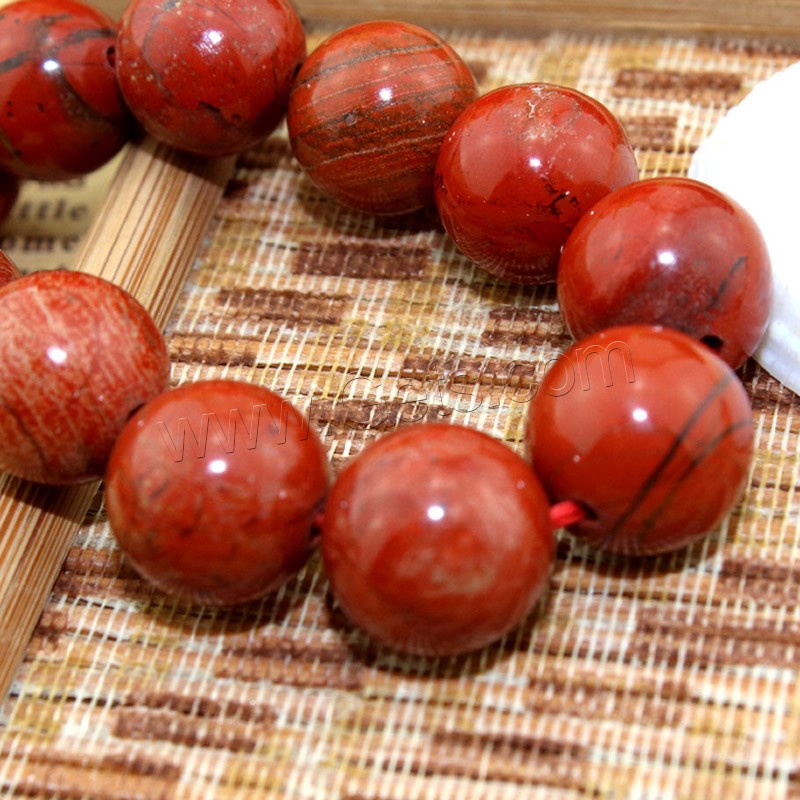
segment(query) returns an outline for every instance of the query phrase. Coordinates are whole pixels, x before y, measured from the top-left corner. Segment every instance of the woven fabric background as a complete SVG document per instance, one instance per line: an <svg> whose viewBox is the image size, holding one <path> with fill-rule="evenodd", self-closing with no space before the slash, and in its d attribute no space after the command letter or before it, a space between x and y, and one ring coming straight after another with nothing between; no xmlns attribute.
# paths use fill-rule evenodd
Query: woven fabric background
<svg viewBox="0 0 800 800"><path fill-rule="evenodd" d="M334 800L653 799L800 798L800 583L799 400L751 363L741 374L753 400L757 452L744 501L718 530L686 552L643 562L595 554L561 533L551 591L528 621L499 644L465 658L413 660L377 647L351 627L331 602L318 558L282 590L260 602L222 612L175 604L140 581L115 548L99 495L73 546L0 714L0 793L39 798L330 798ZM477 427L520 450L527 403L547 361L569 345L551 288L523 289L499 282L461 258L430 212L388 221L348 212L319 196L294 163L283 131L241 158L168 328L175 383L223 375L261 383L290 395L318 426L336 469L377 435L411 421L445 419ZM643 176L685 173L691 153L721 115L759 80L795 61L799 52L755 42L654 38L617 39L554 33L531 41L453 32L448 38L473 68L483 91L505 83L544 79L578 87L608 104L622 119L636 148Z"/></svg>

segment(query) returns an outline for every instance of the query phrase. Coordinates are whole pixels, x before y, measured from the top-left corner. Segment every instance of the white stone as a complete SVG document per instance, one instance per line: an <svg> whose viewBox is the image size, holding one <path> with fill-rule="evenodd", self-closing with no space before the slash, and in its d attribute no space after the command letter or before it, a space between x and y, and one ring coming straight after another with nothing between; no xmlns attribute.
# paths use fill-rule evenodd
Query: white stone
<svg viewBox="0 0 800 800"><path fill-rule="evenodd" d="M752 214L765 237L772 264L775 291L772 312L767 332L753 357L771 374L796 393L800 393L800 62L756 85L740 103L726 114L693 156L689 170L689 177L706 182L736 200Z"/></svg>

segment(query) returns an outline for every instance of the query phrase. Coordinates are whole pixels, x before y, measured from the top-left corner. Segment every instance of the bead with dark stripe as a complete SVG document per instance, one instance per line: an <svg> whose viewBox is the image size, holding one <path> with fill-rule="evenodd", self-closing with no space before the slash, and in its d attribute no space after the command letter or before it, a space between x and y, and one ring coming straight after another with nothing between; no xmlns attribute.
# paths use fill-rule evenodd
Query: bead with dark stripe
<svg viewBox="0 0 800 800"><path fill-rule="evenodd" d="M670 551L687 545L718 525L738 499L749 471L753 442L750 402L733 370L704 345L673 329L644 326L619 326L583 339L567 351L546 375L528 414L527 447L534 467L552 501L575 500L584 506L588 517L570 530L606 550L633 555L644 555Z"/></svg>
<svg viewBox="0 0 800 800"><path fill-rule="evenodd" d="M122 93L136 118L152 136L177 148L204 156L220 156L242 152L272 132L284 116L292 82L306 54L305 32L291 0L131 0L121 20L117 56L117 72Z"/></svg>
<svg viewBox="0 0 800 800"><path fill-rule="evenodd" d="M769 319L773 288L768 247L755 221L744 208L709 185L682 177L661 177L634 182L604 197L578 223L564 246L557 274L559 306L570 331L577 340L610 326L635 323L658 324L676 328L706 343L735 370L755 351Z"/></svg>
<svg viewBox="0 0 800 800"><path fill-rule="evenodd" d="M377 214L396 214L412 211L433 203L433 174L441 142L458 114L477 96L476 83L467 65L440 37L422 28L401 22L383 21L359 24L332 35L310 55L299 74L290 97L287 121L293 151L304 170L321 191L349 207Z"/></svg>
<svg viewBox="0 0 800 800"><path fill-rule="evenodd" d="M76 0L23 0L4 7L0 13L0 168L21 178L56 180L72 178L95 170L115 155L129 137L129 119L117 86L113 60L116 35L113 19Z"/></svg>

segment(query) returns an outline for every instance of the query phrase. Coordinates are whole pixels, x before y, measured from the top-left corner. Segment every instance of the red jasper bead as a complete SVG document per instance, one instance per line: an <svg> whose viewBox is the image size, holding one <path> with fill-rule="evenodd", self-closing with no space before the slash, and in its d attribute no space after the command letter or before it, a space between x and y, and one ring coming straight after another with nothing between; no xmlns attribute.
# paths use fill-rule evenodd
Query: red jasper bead
<svg viewBox="0 0 800 800"><path fill-rule="evenodd" d="M508 632L530 611L547 586L554 555L554 542L547 499L537 478L523 460L503 444L476 430L450 425L420 425L401 429L374 442L346 467L334 484L324 517L322 543L324 564L334 596L354 622L382 643L410 653L429 655L451 655L482 647Z"/></svg>
<svg viewBox="0 0 800 800"><path fill-rule="evenodd" d="M106 505L112 529L123 552L142 575L164 590L189 600L214 605L228 605L253 599L281 585L305 563L313 548L312 528L328 491L328 465L320 440L303 416L286 400L263 387L235 381L215 380L183 385L154 399L137 413L124 428L110 458L105 486Z"/></svg>
<svg viewBox="0 0 800 800"><path fill-rule="evenodd" d="M290 0L181 0L132 0L121 20L117 53L117 71L121 90L133 113L148 132L156 138L180 149L205 156L219 156L241 152L272 132L284 115L292 81L306 54L305 34L300 20Z"/></svg>
<svg viewBox="0 0 800 800"><path fill-rule="evenodd" d="M430 31L399 21L378 21L355 25L331 36L309 56L299 73L290 98L287 121L292 148L299 163L319 190L348 207L376 214L400 214L433 204L433 175L441 142L456 117L477 95L477 86L470 70L448 44Z"/></svg>
<svg viewBox="0 0 800 800"><path fill-rule="evenodd" d="M617 324L647 323L671 326L707 343L732 367L739 367L756 348L767 326L772 294L772 279L767 246L754 220L740 205L706 184L683 178L657 178L630 184L601 199L578 223L564 246L558 273L558 298L566 324L576 339Z"/></svg>
<svg viewBox="0 0 800 800"><path fill-rule="evenodd" d="M555 280L560 250L577 221L601 196L637 179L638 170L633 150L620 123L603 104L574 89L548 84L527 84L501 87L481 97L458 118L443 143L436 169L436 201L444 226L463 254L481 267L505 279L520 283L541 283Z"/></svg>
<svg viewBox="0 0 800 800"><path fill-rule="evenodd" d="M22 478L49 484L71 484L102 477L113 443L131 413L165 388L170 373L165 341L144 308L124 290L104 280L76 271L36 272L12 281L0 289L0 469Z"/></svg>
<svg viewBox="0 0 800 800"><path fill-rule="evenodd" d="M648 555L678 549L694 541L718 524L738 499L748 474L753 446L750 400L731 368L705 346L677 330L647 326L620 326L593 335L574 345L552 366L529 409L527 447L535 470L553 502L572 500L584 506L588 517L570 530L602 549L630 555Z"/></svg>
<svg viewBox="0 0 800 800"><path fill-rule="evenodd" d="M114 156L128 139L129 118L117 86L113 60L117 26L109 16L77 0L19 0L0 8L0 168L19 177L49 181L67 179L93 171Z"/></svg>
<svg viewBox="0 0 800 800"><path fill-rule="evenodd" d="M0 249L0 288L11 281L21 277L21 272L14 262Z"/></svg>

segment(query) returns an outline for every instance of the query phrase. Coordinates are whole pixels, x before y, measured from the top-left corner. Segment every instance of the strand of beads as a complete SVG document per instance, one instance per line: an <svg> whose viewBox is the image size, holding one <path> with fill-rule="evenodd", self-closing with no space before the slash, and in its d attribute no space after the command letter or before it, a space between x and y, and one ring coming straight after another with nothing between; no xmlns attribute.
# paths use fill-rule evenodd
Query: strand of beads
<svg viewBox="0 0 800 800"><path fill-rule="evenodd" d="M529 410L525 460L483 433L460 426L418 425L387 435L355 457L331 487L320 439L291 404L261 387L229 381L200 382L165 392L165 348L143 311L110 284L53 273L22 279L7 267L0 300L0 390L0 467L33 480L65 483L105 474L107 509L120 546L141 573L162 588L197 602L227 604L248 600L276 588L305 562L320 531L323 562L335 597L356 623L390 646L422 654L458 653L491 643L526 616L546 589L554 557L554 525L566 524L594 545L625 554L654 554L684 546L717 525L741 494L753 448L749 401L727 360L737 367L756 345L765 325L770 290L769 263L758 231L741 209L697 182L639 181L632 148L619 122L602 104L573 89L542 84L504 87L477 99L475 82L460 58L438 35L392 20L355 26L333 35L305 60L305 38L293 8L282 0L260 0L243 10L230 0L170 4L133 0L123 18L115 45L104 45L103 72L114 64L120 91L142 127L175 147L206 155L236 152L271 133L285 109L294 155L316 185L339 202L375 214L403 213L435 202L446 230L468 257L504 278L530 284L558 279L562 310L579 341L555 363ZM46 437L39 430L53 397L72 397L79 425L67 414ZM56 44L43 57L61 102L77 90L59 69ZM15 26L28 19L15 5L78 13L74 0L31 0L11 6ZM33 173L40 150L13 145L20 175ZM124 363L146 381L127 381L119 374ZM38 334L24 343L23 331L38 317ZM88 330L103 332L92 346Z"/></svg>

